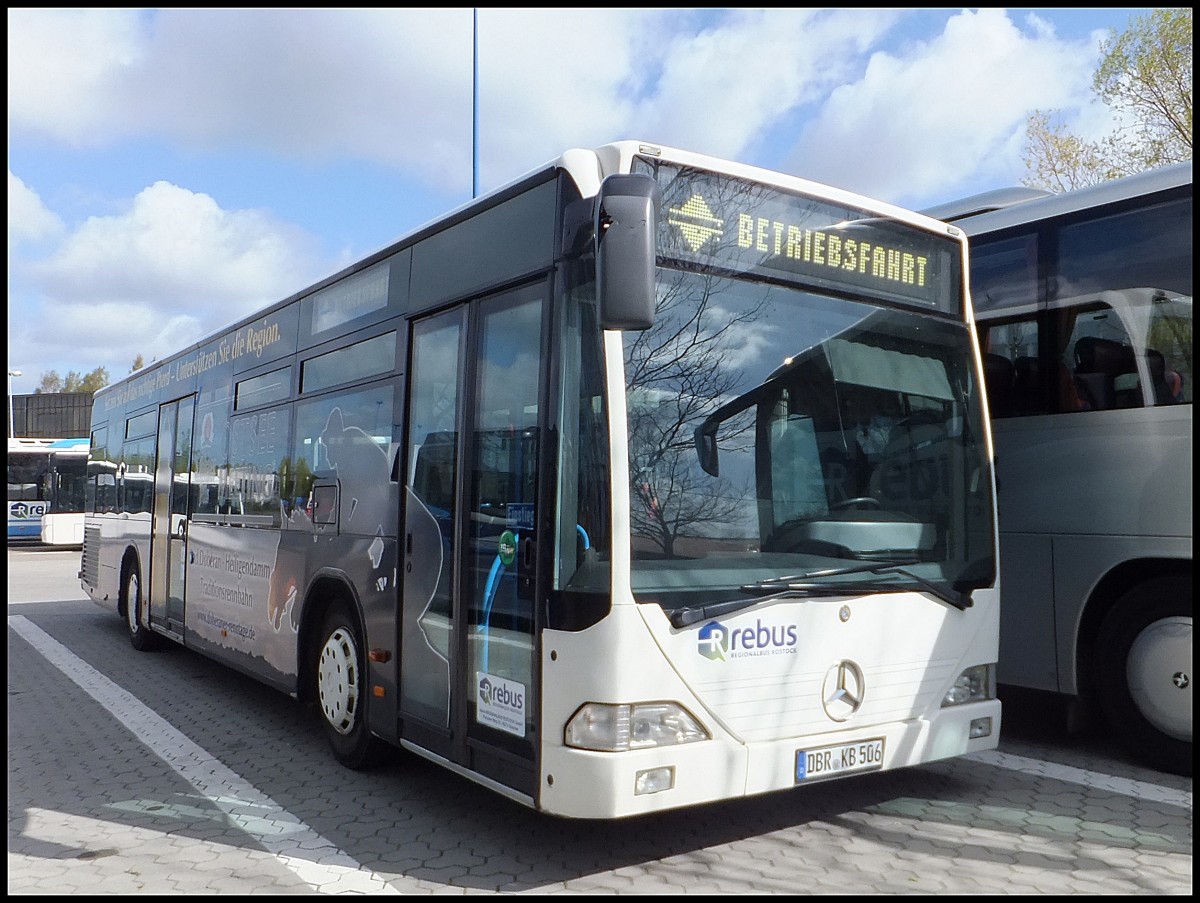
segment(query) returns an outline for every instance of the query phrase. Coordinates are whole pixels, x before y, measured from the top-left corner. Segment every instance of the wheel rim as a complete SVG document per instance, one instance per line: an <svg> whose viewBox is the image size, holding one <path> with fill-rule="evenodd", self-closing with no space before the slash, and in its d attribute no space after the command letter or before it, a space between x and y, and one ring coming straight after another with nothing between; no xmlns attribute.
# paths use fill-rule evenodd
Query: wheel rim
<svg viewBox="0 0 1200 903"><path fill-rule="evenodd" d="M1161 619L1150 624L1138 634L1131 646L1127 660L1126 673L1130 695L1138 709L1153 726L1169 736L1190 743L1192 739L1192 695L1190 681L1192 642L1192 617L1177 616Z"/></svg>
<svg viewBox="0 0 1200 903"><path fill-rule="evenodd" d="M140 606L140 581L136 571L132 571L129 575L127 582L126 603L128 625L131 632L136 634L140 628L139 610Z"/></svg>
<svg viewBox="0 0 1200 903"><path fill-rule="evenodd" d="M318 689L321 707L327 721L334 730L343 735L348 734L354 729L359 698L357 654L353 636L346 628L340 627L331 632L321 652L318 670Z"/></svg>

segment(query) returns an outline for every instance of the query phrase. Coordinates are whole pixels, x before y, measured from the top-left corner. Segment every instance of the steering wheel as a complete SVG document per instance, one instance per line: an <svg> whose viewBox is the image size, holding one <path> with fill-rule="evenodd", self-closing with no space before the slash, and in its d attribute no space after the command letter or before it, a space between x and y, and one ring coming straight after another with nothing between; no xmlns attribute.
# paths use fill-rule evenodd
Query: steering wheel
<svg viewBox="0 0 1200 903"><path fill-rule="evenodd" d="M880 509L880 501L872 497L856 497L834 503L829 506L831 511L855 507L867 507L873 509Z"/></svg>

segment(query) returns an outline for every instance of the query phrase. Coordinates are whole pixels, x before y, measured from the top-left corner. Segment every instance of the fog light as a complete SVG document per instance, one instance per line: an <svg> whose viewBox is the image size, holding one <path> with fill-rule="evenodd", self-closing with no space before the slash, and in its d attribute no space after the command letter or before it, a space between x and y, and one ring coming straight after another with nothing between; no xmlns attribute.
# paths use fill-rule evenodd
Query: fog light
<svg viewBox="0 0 1200 903"><path fill-rule="evenodd" d="M971 721L969 727L969 739L976 739L992 735L992 717L981 717Z"/></svg>
<svg viewBox="0 0 1200 903"><path fill-rule="evenodd" d="M674 785L674 766L639 771L635 775L635 795L646 795L672 789Z"/></svg>

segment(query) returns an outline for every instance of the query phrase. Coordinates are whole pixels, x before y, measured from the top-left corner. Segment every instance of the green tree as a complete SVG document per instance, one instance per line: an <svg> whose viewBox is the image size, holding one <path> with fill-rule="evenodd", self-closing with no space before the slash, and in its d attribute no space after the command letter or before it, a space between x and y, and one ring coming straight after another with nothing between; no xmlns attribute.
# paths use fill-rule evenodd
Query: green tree
<svg viewBox="0 0 1200 903"><path fill-rule="evenodd" d="M35 390L34 394L50 394L61 393L63 390L63 382L57 371L53 370L43 372L41 376L40 382L38 386Z"/></svg>
<svg viewBox="0 0 1200 903"><path fill-rule="evenodd" d="M1034 111L1029 115L1023 160L1027 169L1024 185L1059 192L1081 187L1192 158L1192 10L1188 8L1155 9L1131 19L1127 30L1119 34L1114 29L1101 47L1101 59L1093 78L1093 90L1116 114L1120 124L1113 133L1093 142L1068 132L1057 111Z"/></svg>
<svg viewBox="0 0 1200 903"><path fill-rule="evenodd" d="M35 390L35 394L53 394L58 393L95 392L109 384L110 379L108 370L104 367L98 367L85 375L75 371L69 371L64 379L54 370L46 371L42 374L39 386Z"/></svg>

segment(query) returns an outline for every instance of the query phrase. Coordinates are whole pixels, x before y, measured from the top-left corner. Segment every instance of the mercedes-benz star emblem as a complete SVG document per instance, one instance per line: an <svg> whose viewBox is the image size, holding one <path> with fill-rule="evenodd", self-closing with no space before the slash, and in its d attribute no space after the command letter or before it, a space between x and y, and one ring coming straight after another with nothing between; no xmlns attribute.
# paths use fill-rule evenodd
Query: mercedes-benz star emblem
<svg viewBox="0 0 1200 903"><path fill-rule="evenodd" d="M826 674L822 689L822 700L825 711L829 718L837 722L844 722L859 710L864 700L865 686L863 674L858 665L851 661L845 660L832 666Z"/></svg>

